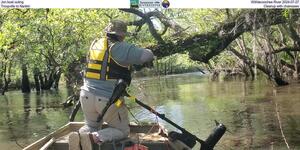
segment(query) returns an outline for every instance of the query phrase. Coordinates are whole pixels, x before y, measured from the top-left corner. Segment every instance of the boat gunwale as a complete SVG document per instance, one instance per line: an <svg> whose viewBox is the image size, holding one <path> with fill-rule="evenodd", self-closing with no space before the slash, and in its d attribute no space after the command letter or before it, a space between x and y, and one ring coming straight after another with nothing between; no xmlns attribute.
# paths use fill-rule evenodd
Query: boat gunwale
<svg viewBox="0 0 300 150"><path fill-rule="evenodd" d="M23 150L33 150L41 147L45 144L52 138L53 138L57 139L58 137L63 136L63 133L68 132L72 124L76 124L76 123L80 124L80 122L68 122L68 123L64 125L58 129L43 137L31 144L25 147Z"/></svg>

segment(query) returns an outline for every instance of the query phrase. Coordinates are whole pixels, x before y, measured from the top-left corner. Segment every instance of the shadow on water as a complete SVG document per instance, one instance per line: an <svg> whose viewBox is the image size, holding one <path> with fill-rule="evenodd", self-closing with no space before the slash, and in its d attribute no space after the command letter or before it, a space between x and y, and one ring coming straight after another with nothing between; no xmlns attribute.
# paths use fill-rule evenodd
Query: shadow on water
<svg viewBox="0 0 300 150"><path fill-rule="evenodd" d="M143 78L133 81L130 93L135 95L145 103L155 108L158 112L166 114L167 117L196 135L201 139L205 139L214 127L214 121L215 119L225 124L232 133L226 133L217 146L215 150L242 150L255 149L264 150L266 149L283 150L287 149L287 143L291 149L300 149L300 92L300 85L291 85L284 87L279 87L275 88L266 81L262 80L254 81L234 81L212 82L205 76L191 75L183 75L169 76L157 78ZM0 147L12 150L21 148L17 144L24 146L44 136L68 122L68 117L72 109L63 109L61 104L68 96L66 88L59 91L54 91L26 94L22 94L18 91L12 92L8 92L6 97L0 97L0 139ZM143 121L157 121L165 125L169 131L175 129L146 110L143 109L133 102L127 101L131 111L138 120ZM82 113L79 111L79 116L75 117L78 122L83 120Z"/></svg>

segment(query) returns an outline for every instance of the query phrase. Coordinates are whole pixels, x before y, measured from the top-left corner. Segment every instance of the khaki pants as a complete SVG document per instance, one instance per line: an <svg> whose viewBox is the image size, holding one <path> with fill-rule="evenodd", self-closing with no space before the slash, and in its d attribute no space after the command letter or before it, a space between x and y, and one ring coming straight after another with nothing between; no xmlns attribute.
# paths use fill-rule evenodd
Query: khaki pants
<svg viewBox="0 0 300 150"><path fill-rule="evenodd" d="M119 107L118 107L114 104L110 107L104 116L102 121L98 123L97 120L98 115L101 114L103 109L108 101L108 99L100 96L97 96L87 91L83 90L81 90L80 95L80 100L85 119L85 124L79 131L80 133L87 132L95 132L92 134L96 134L99 139L100 140L104 142L118 140L122 139L128 136L130 131L129 127L128 112L128 111L124 103ZM109 127L105 129L101 129L101 127L103 123L103 121L107 123Z"/></svg>

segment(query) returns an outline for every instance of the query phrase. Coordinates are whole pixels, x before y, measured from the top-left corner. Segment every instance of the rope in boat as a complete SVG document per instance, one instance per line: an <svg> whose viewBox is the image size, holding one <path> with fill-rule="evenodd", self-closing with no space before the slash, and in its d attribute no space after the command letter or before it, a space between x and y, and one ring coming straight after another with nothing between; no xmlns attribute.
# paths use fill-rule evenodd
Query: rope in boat
<svg viewBox="0 0 300 150"><path fill-rule="evenodd" d="M165 144L168 150L169 150L169 144L166 142L168 141L167 137L162 136L165 140L164 139L164 144ZM156 123L159 125L159 129L163 131L164 129L163 130L159 124L158 118L159 119L156 113L155 114L156 118ZM167 140L166 141L166 139L167 139Z"/></svg>
<svg viewBox="0 0 300 150"><path fill-rule="evenodd" d="M137 123L138 124L140 124L139 120L136 118L128 106L126 104L126 107L128 111L135 120Z"/></svg>
<svg viewBox="0 0 300 150"><path fill-rule="evenodd" d="M159 130L164 131L163 127L162 129L161 126L159 124L159 119L157 115L155 113L155 123L153 123L151 127L147 132L146 134L149 135L153 129L154 127L158 125L159 129ZM126 107L130 113L133 118L139 123L137 124L141 124L140 122L131 111L129 107ZM169 150L169 144L168 144L166 139L168 138L163 136L162 136L165 140L163 141L167 148ZM138 138L137 140L138 144L140 144L142 140L141 141L138 135L137 137Z"/></svg>

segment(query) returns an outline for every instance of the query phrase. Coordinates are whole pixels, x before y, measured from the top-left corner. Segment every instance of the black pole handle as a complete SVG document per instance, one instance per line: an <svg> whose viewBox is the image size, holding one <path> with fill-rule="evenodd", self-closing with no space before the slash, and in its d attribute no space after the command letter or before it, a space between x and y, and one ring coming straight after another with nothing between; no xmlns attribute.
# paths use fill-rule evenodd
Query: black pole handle
<svg viewBox="0 0 300 150"><path fill-rule="evenodd" d="M78 111L81 106L80 100L78 100L70 116L69 117L69 121L72 122L75 120L76 115Z"/></svg>
<svg viewBox="0 0 300 150"><path fill-rule="evenodd" d="M207 147L208 147L208 146L205 141L204 141L200 139L199 138L188 131L175 123L169 119L165 117L165 114L161 114L157 112L157 111L153 109L149 106L143 103L137 99L136 98L134 99L136 103L148 110L156 115L160 118L164 120L178 129L183 133L184 133L190 136L201 144L202 146ZM130 96L126 91L126 96L130 97Z"/></svg>
<svg viewBox="0 0 300 150"><path fill-rule="evenodd" d="M188 135L195 140L201 144L201 149L199 150L213 150L214 147L224 134L226 132L226 128L224 125L217 122L216 123L217 126L205 141L199 138L195 135L191 133L185 129L175 123L166 117L165 118L165 114L161 114L147 105L140 101L136 98L134 96L134 101L141 106L156 115L160 118L172 125L178 129L184 134ZM124 92L124 96L130 97L133 98L127 93L126 89Z"/></svg>
<svg viewBox="0 0 300 150"><path fill-rule="evenodd" d="M123 94L128 85L127 84L123 79L118 79L116 85L116 87L114 89L111 97L102 111L102 112L97 118L97 122L103 121L102 120L103 118L110 106L116 102Z"/></svg>

